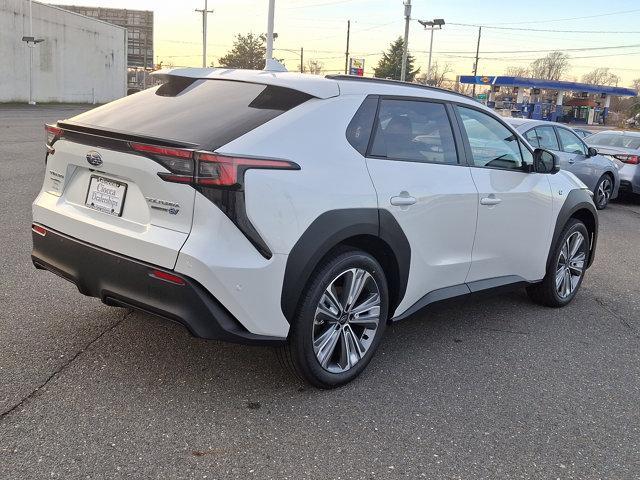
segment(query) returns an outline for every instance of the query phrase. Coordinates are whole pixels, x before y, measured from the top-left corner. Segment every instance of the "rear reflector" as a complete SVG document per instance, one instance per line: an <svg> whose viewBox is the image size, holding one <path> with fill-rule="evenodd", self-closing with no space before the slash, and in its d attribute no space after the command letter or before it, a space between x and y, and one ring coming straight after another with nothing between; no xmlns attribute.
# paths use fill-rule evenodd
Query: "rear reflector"
<svg viewBox="0 0 640 480"><path fill-rule="evenodd" d="M618 154L613 157L625 163L630 164L639 164L640 160L640 156L636 155L632 155Z"/></svg>
<svg viewBox="0 0 640 480"><path fill-rule="evenodd" d="M47 232L47 230L43 227L39 225L35 224L32 224L32 231L42 236L45 236Z"/></svg>
<svg viewBox="0 0 640 480"><path fill-rule="evenodd" d="M186 283L184 279L176 275L160 270L152 270L149 274L151 277L178 285L185 285Z"/></svg>

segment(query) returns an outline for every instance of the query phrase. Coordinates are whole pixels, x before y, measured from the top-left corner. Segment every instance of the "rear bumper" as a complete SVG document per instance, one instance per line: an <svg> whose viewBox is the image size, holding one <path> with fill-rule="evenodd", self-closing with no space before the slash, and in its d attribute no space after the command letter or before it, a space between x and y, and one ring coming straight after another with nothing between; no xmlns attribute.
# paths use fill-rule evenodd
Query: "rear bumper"
<svg viewBox="0 0 640 480"><path fill-rule="evenodd" d="M33 240L32 261L37 268L48 270L75 284L80 292L85 295L100 298L105 304L135 308L182 324L196 337L247 344L278 345L284 342L285 338L257 335L249 332L231 315L227 309L196 281L183 275L178 275L185 283L180 285L150 276L151 270L163 270L175 275L174 272L132 259L78 240L45 227L46 232L44 236L36 232L32 233Z"/></svg>

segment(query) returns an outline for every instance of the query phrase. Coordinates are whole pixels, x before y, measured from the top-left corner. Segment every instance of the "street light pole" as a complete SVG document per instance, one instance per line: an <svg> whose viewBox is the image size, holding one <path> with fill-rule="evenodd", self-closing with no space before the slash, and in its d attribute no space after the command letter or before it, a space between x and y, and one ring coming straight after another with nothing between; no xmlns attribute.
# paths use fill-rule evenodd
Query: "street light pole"
<svg viewBox="0 0 640 480"><path fill-rule="evenodd" d="M410 23L411 9L411 0L405 0L404 2L405 10L404 8L405 24L404 39L402 60L401 71L401 75L400 80L405 81L406 76L406 72L408 52L409 27Z"/></svg>
<svg viewBox="0 0 640 480"><path fill-rule="evenodd" d="M29 36L23 36L22 39L27 45L29 49L29 97L28 104L35 105L36 103L33 99L33 50L37 44L42 42L45 40L41 38L35 38L33 34L33 25L32 4L31 0L29 2Z"/></svg>
<svg viewBox="0 0 640 480"><path fill-rule="evenodd" d="M427 81L431 81L431 66L432 58L433 40L434 28L432 25L430 28L430 43L428 60Z"/></svg>
<svg viewBox="0 0 640 480"><path fill-rule="evenodd" d="M430 21L426 21L418 20L419 23L424 26L425 30L428 28L430 29L430 42L428 60L428 68L426 76L427 85L431 80L431 66L432 60L433 40L434 30L436 26L438 29L442 29L442 27L445 23L444 19L434 19Z"/></svg>
<svg viewBox="0 0 640 480"><path fill-rule="evenodd" d="M34 44L28 42L27 44L29 48L29 102L28 100L29 105L35 105L35 101L33 101L33 50ZM29 24L30 28L29 31L29 35L32 39L34 37L33 32L32 1L31 0L29 2Z"/></svg>
<svg viewBox="0 0 640 480"><path fill-rule="evenodd" d="M268 24L266 50L266 59L267 65L273 58L273 40L274 24L274 20L275 0L269 0L268 13Z"/></svg>

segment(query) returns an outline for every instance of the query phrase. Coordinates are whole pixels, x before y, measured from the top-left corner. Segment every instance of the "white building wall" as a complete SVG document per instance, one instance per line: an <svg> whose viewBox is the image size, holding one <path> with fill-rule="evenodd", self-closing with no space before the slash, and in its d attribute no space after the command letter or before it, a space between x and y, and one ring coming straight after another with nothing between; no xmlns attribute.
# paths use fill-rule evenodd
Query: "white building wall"
<svg viewBox="0 0 640 480"><path fill-rule="evenodd" d="M33 30L35 38L43 38L44 42L33 47L33 97L36 102L57 102L104 103L126 95L127 55L126 32L124 28L37 2L33 2ZM21 40L23 36L29 36L29 0L0 0L0 102L27 102L29 97L29 47Z"/></svg>

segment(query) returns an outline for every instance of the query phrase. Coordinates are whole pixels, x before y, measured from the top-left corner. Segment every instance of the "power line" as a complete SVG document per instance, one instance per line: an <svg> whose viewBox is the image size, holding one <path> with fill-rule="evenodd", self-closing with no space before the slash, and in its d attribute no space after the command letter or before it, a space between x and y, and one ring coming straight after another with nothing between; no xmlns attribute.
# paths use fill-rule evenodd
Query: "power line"
<svg viewBox="0 0 640 480"><path fill-rule="evenodd" d="M640 31L622 31L600 30L569 30L547 29L524 28L520 27L506 27L486 25L481 25L449 22L448 25L451 25L477 28L481 26L488 29L507 30L527 31L542 32L569 33L594 34L638 34Z"/></svg>
<svg viewBox="0 0 640 480"><path fill-rule="evenodd" d="M523 21L519 22L497 22L488 25L508 25L531 24L548 23L562 21L569 21L603 17L604 16L611 16L630 13L640 12L640 9L631 9L633 10L628 10L605 13L601 13L596 15L581 16L577 17L560 18L544 20Z"/></svg>
<svg viewBox="0 0 640 480"><path fill-rule="evenodd" d="M560 50L564 52L573 51L578 51L607 50L611 49L634 48L640 47L640 44L632 44L628 45L611 46L595 47L570 48L556 49L521 50L493 51L483 51L482 54L496 54L539 53L553 52L554 51ZM475 53L475 51L441 51L440 54L460 54ZM422 53L426 53L426 51L416 50L413 52Z"/></svg>

